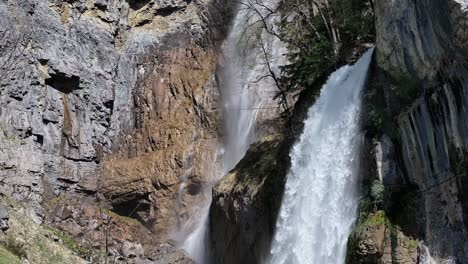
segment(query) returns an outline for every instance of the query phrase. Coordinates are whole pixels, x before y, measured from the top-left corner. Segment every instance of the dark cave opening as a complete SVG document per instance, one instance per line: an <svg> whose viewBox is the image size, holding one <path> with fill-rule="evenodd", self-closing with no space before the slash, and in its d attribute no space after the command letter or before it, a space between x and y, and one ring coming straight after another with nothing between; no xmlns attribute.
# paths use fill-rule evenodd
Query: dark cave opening
<svg viewBox="0 0 468 264"><path fill-rule="evenodd" d="M57 73L50 74L51 77L45 80L45 84L50 86L59 91L65 94L68 94L75 90L79 89L80 79L78 76L72 75L71 76L64 73L59 72Z"/></svg>
<svg viewBox="0 0 468 264"><path fill-rule="evenodd" d="M140 9L152 1L150 0L127 0L128 3L131 9L135 10L139 10Z"/></svg>

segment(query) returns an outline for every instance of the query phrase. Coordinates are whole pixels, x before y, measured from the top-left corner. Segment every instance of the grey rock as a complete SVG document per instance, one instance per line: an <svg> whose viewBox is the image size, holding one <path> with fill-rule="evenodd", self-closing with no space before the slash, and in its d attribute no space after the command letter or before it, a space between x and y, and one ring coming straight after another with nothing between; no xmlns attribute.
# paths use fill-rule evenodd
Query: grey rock
<svg viewBox="0 0 468 264"><path fill-rule="evenodd" d="M214 263L234 264L239 263L259 263L263 259L268 256L270 243L273 239L274 229L278 212L280 207L283 188L283 181L287 172L288 164L287 157L289 148L285 147L282 136L268 136L257 143L253 144L245 156L234 169L221 180L213 189L213 200L210 210L210 234L213 258Z"/></svg>
<svg viewBox="0 0 468 264"><path fill-rule="evenodd" d="M171 48L170 41L182 43L187 37L200 38L207 29L203 24L208 22L202 20L208 4L203 1L138 1L118 0L114 1L96 0L90 6L87 1L26 1L0 2L0 46L5 47L0 53L0 65L8 65L0 69L0 175L0 193L19 201L25 201L33 207L40 208L45 196L49 197L70 193L78 193L88 196L96 195L104 157L118 151L122 141L134 134L136 113L135 97L140 85L137 80L144 78L144 73L153 69L143 61L148 57L157 57L159 50ZM146 29L133 25L133 20L140 19L130 5L137 2L145 3L144 8L169 9L171 17L163 28L156 25ZM150 16L150 22L158 15L150 10L144 14ZM185 26L188 22L195 25L188 33Z"/></svg>
<svg viewBox="0 0 468 264"><path fill-rule="evenodd" d="M180 250L177 250L174 246L167 244L162 244L155 248L152 252L147 254L148 258L147 258L145 263L152 264L195 264L195 262L186 256L184 252Z"/></svg>
<svg viewBox="0 0 468 264"><path fill-rule="evenodd" d="M385 133L377 143L375 152L376 154L377 170L379 177L380 181L385 185L395 185L404 184L404 179L401 178L402 173L399 169L396 159L394 146L391 140Z"/></svg>
<svg viewBox="0 0 468 264"><path fill-rule="evenodd" d="M62 204L60 204L56 206L53 213L56 218L58 218L59 221L62 221L67 219L71 217L72 216L72 212L66 206Z"/></svg>
<svg viewBox="0 0 468 264"><path fill-rule="evenodd" d="M8 209L4 206L5 205L0 204L0 219L8 219L9 217Z"/></svg>
<svg viewBox="0 0 468 264"><path fill-rule="evenodd" d="M418 228L422 232L431 252L437 252L442 258L454 257L461 263L468 262L468 243L465 236L468 231L468 199L466 192L468 185L467 167L468 127L466 121L468 117L468 84L466 80L467 72L465 63L468 53L467 45L468 33L466 29L468 18L467 7L468 1L464 0L432 1L428 0L418 1L399 1L385 0L376 2L377 54L378 67L398 81L412 80L418 84L423 94L409 109L399 115L398 119L401 142L403 164L406 176L404 182L417 191L422 198L417 207L411 209L417 217ZM389 177L390 181L397 180L393 177ZM403 85L397 89L407 89Z"/></svg>
<svg viewBox="0 0 468 264"><path fill-rule="evenodd" d="M25 209L25 215L27 216L34 221L34 223L38 224L39 225L43 223L43 217L39 211L41 209L37 208L34 208L30 207Z"/></svg>
<svg viewBox="0 0 468 264"><path fill-rule="evenodd" d="M65 206L55 207L55 203L49 204L57 196L75 195L77 201L105 199L101 188L104 162L112 158L131 159L162 147L168 148L167 142L180 140L180 131L159 131L163 138L159 143L148 135L149 146L131 145L136 130L147 125L138 117L143 108L150 108L145 104L136 105L137 96L146 97L145 84L159 102L171 97L171 91L154 92L153 82L144 83L149 74L157 75L166 54L162 54L167 50L174 50L173 55L189 53L193 45L201 52L212 49L211 58L204 63L216 64L214 41L208 38L215 29L208 27L210 20L219 15L212 5L222 1L186 0L99 0L47 1L26 0L22 1L0 1L0 64L9 66L0 68L0 154L0 194L22 202L27 208L27 215L37 223L43 223L45 214L50 222L63 224L69 234L76 236L87 226L94 228L100 224L90 219L80 219L75 211L70 212ZM161 189L158 182L165 181L166 175L152 177L155 173L149 173L152 178L144 180L151 188L151 204L143 209L148 211L145 215L139 212L135 214L151 222L161 221L160 212L173 216L172 211L155 209L163 199L173 199L174 194L167 190L165 184ZM195 104L202 109L204 102L216 104L217 89L214 73L206 85L202 81L198 84L200 96L192 94L190 80L181 84L188 97L197 97L186 105L177 107L191 109ZM129 246L125 251L126 258L145 260L140 246ZM182 252L168 253L174 260L166 261L161 257L160 263L184 263L175 259L187 259ZM124 189L119 195L139 204L140 195ZM167 157L167 163L174 166L168 170L177 171L179 155L175 153ZM217 122L209 120L212 138L215 143ZM180 153L184 153L194 148L181 142ZM194 129L204 127L199 121L193 121ZM52 212L42 212L42 206L49 206ZM145 110L157 119L154 109ZM167 230L173 229L169 221L165 221ZM170 187L177 190L177 178ZM157 120L151 134L159 129ZM188 132L193 139L191 126L186 128ZM5 63L11 57L13 63ZM177 103L180 98L170 99Z"/></svg>
<svg viewBox="0 0 468 264"><path fill-rule="evenodd" d="M124 257L132 259L133 258L141 257L144 253L144 252L143 248L141 244L133 243L132 243L128 241L124 241L124 242L121 249L121 253Z"/></svg>
<svg viewBox="0 0 468 264"><path fill-rule="evenodd" d="M457 0L439 1L425 0L418 2L407 0L396 1L390 0L376 1L376 44L377 58L379 65L391 75L397 78L405 77L411 79L415 77L420 80L425 80L434 78L443 65L444 59L449 51L456 50L463 51L466 55L468 33L466 29L468 18L466 11L466 0Z"/></svg>
<svg viewBox="0 0 468 264"><path fill-rule="evenodd" d="M4 205L0 204L0 230L4 231L8 230L9 226L9 215L8 210Z"/></svg>

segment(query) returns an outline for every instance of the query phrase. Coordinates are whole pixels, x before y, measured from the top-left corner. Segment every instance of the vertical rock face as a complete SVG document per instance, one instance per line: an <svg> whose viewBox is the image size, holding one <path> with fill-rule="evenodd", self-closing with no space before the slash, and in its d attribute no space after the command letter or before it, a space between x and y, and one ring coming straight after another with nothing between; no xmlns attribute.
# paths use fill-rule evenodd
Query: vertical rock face
<svg viewBox="0 0 468 264"><path fill-rule="evenodd" d="M234 264L239 263L260 263L268 256L268 252L275 228L276 217L281 201L284 177L288 164L286 155L288 147L281 136L269 136L254 144L236 167L217 184L213 191L213 201L210 211L210 231L214 263Z"/></svg>
<svg viewBox="0 0 468 264"><path fill-rule="evenodd" d="M403 157L408 177L409 183L418 186L418 191L423 193L423 208L426 228L425 232L426 240L435 252L448 256L458 256L462 262L467 261L467 254L468 245L465 238L468 230L467 203L465 192L468 187L466 171L468 163L465 150L468 145L467 125L466 121L467 115L466 107L468 104L466 90L468 83L462 84L444 83L440 89L430 96L425 97L417 103L405 114L400 117L399 121L403 150Z"/></svg>
<svg viewBox="0 0 468 264"><path fill-rule="evenodd" d="M400 82L409 78L415 80L422 91L423 95L398 117L399 131L401 142L403 164L406 171L406 184L416 187L418 193L422 198L417 209L423 219L419 219L424 238L429 243L432 252L440 257L455 256L462 264L468 261L468 245L466 239L468 228L468 201L465 193L468 187L467 175L466 150L468 145L467 122L468 89L466 60L468 52L466 41L468 34L466 27L468 19L467 8L468 1L458 0L449 1L380 1L376 2L377 28L377 51L379 67ZM397 89L403 90L407 88L400 84Z"/></svg>
<svg viewBox="0 0 468 264"><path fill-rule="evenodd" d="M377 58L380 67L397 77L416 77L421 80L433 78L437 72L443 59L446 54L446 50L451 44L449 40L451 36L450 30L450 23L446 1L434 1L426 0L418 2L404 0L400 1L385 0L377 2L375 8L377 35L376 39L377 53Z"/></svg>
<svg viewBox="0 0 468 264"><path fill-rule="evenodd" d="M215 110L218 99L217 83L214 76L217 59L217 40L222 34L223 9L219 1L153 0L111 0L28 1L3 1L0 5L0 146L0 193L31 205L39 216L43 216L43 205L49 203L53 197L72 194L106 201L119 214L136 218L163 237L170 232L180 214L188 215L203 192L200 185L209 178L208 172L217 156L212 151L217 143L219 115ZM177 212L176 194L184 180L188 187L182 190L182 202Z"/></svg>

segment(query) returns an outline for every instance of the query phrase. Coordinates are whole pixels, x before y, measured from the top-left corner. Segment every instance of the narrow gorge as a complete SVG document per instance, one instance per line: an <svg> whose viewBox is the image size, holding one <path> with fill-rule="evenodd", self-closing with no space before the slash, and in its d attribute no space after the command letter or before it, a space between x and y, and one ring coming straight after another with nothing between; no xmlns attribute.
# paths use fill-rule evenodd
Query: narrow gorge
<svg viewBox="0 0 468 264"><path fill-rule="evenodd" d="M458 0L136 0L0 0L0 264L39 263L228 264L468 264L468 183L466 150L468 146L468 0Z"/></svg>

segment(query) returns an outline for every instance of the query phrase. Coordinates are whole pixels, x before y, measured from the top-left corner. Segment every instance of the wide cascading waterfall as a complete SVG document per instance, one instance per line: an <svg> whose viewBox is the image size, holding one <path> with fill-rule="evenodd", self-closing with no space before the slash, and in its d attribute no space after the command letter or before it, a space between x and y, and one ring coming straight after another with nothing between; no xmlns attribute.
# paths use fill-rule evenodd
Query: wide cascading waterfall
<svg viewBox="0 0 468 264"><path fill-rule="evenodd" d="M280 17L276 14L270 14L265 20L265 24L259 23L260 15L266 17L268 12L275 10L280 0L244 0L237 3L237 12L230 32L222 48L223 52L223 60L220 64L222 69L219 73L221 82L221 96L223 111L223 127L224 134L222 148L218 151L222 156L222 167L218 173L219 177L213 179L212 185L236 165L245 154L250 146L257 138L256 128L258 116L266 120L277 113L280 108L277 102L273 98L278 90L270 76L270 68L274 73L279 74L279 66L285 64L284 47L281 41L275 36L269 33L276 28L276 23ZM209 206L212 200L208 200L198 226L180 245L188 254L192 258L199 264L206 264L210 262L208 223ZM270 28L265 29L265 25Z"/></svg>
<svg viewBox="0 0 468 264"><path fill-rule="evenodd" d="M354 223L358 199L357 190L357 170L359 158L360 139L359 120L361 105L361 93L365 84L373 50L368 50L354 66L345 66L333 73L322 89L319 99L309 110L302 135L290 154L291 160L291 167L287 177L285 192L277 224L277 228L271 251L270 264L343 264L345 260L347 239Z"/></svg>

